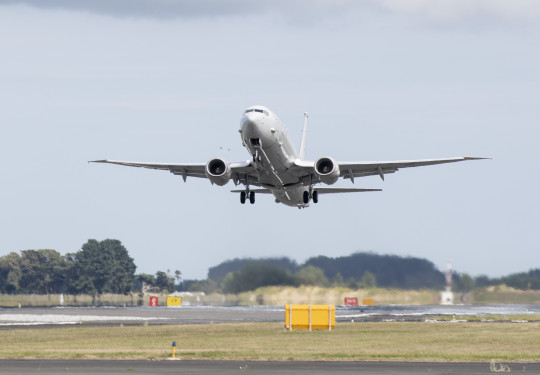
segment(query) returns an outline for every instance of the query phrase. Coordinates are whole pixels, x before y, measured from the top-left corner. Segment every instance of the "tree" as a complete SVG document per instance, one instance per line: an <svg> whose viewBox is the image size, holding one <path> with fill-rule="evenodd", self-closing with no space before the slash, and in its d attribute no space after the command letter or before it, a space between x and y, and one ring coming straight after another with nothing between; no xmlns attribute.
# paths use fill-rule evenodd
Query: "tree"
<svg viewBox="0 0 540 375"><path fill-rule="evenodd" d="M178 284L180 284L180 283L182 279L181 275L181 271L179 270L175 270L175 278Z"/></svg>
<svg viewBox="0 0 540 375"><path fill-rule="evenodd" d="M67 275L68 265L63 256L55 250L25 250L21 252L20 265L22 274L20 280L20 288L21 292L32 293L42 293L46 294L53 293L63 293L65 280Z"/></svg>
<svg viewBox="0 0 540 375"><path fill-rule="evenodd" d="M334 278L333 285L337 287L341 287L345 285L345 282L341 273L339 272L338 271L336 275Z"/></svg>
<svg viewBox="0 0 540 375"><path fill-rule="evenodd" d="M322 268L327 278L333 279L339 271L344 278L348 280L352 277L356 280L360 280L363 275L367 270L375 276L378 286L408 289L418 289L424 287L438 289L443 287L444 283L444 276L442 272L438 271L432 263L424 259L408 257L401 257L393 255L381 255L370 253L355 253L348 256L333 258L322 256L311 258L306 261L305 265L311 265Z"/></svg>
<svg viewBox="0 0 540 375"><path fill-rule="evenodd" d="M292 273L296 272L299 268L296 262L286 257L279 258L263 258L259 259L245 258L241 259L237 258L223 262L216 266L209 268L208 274L208 278L214 280L217 284L221 284L227 275L232 272L238 271L249 263L269 264L275 267L286 270Z"/></svg>
<svg viewBox="0 0 540 375"><path fill-rule="evenodd" d="M355 290L359 288L359 285L357 281L352 277L350 277L347 281L347 287L351 289Z"/></svg>
<svg viewBox="0 0 540 375"><path fill-rule="evenodd" d="M475 282L473 278L469 275L465 273L463 273L457 277L453 278L453 282L452 289L458 292L465 293L469 292L474 289L475 285Z"/></svg>
<svg viewBox="0 0 540 375"><path fill-rule="evenodd" d="M104 251L110 253L113 259L112 272L112 276L107 285L108 289L113 293L124 294L128 293L132 290L134 281L134 276L136 268L134 261L129 255L126 248L117 240L108 239L101 242Z"/></svg>
<svg viewBox="0 0 540 375"><path fill-rule="evenodd" d="M312 265L308 265L308 266L301 268L295 275L296 280L298 284L303 285L307 285L328 286L329 284L327 277L325 275L323 270L319 268Z"/></svg>
<svg viewBox="0 0 540 375"><path fill-rule="evenodd" d="M239 293L245 291L254 290L261 286L284 285L294 285L294 279L288 271L269 264L252 262L254 263L248 263L239 270L228 274L222 282L222 288L225 293Z"/></svg>
<svg viewBox="0 0 540 375"><path fill-rule="evenodd" d="M157 271L155 275L155 286L161 291L173 292L175 288L174 285L174 278L173 278L169 276L165 272L161 271Z"/></svg>
<svg viewBox="0 0 540 375"><path fill-rule="evenodd" d="M17 292L19 288L19 284L22 274L20 266L20 255L14 252L12 252L7 255L0 258L0 292L5 293L12 294Z"/></svg>
<svg viewBox="0 0 540 375"><path fill-rule="evenodd" d="M362 276L360 283L362 288L372 288L376 287L376 279L375 275L371 272L366 270Z"/></svg>
<svg viewBox="0 0 540 375"><path fill-rule="evenodd" d="M71 276L73 279L73 289L77 292L92 294L100 294L109 292L120 293L127 293L132 290L134 282L134 274L136 267L132 258L129 256L127 251L120 241L109 239L99 242L92 239L83 245L81 250L73 255L74 271Z"/></svg>

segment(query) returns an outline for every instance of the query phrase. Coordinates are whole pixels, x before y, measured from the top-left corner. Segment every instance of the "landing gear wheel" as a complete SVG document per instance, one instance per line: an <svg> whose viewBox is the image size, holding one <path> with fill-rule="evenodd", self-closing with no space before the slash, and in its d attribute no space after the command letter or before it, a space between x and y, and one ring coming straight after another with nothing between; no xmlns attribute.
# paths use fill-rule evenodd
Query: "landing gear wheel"
<svg viewBox="0 0 540 375"><path fill-rule="evenodd" d="M318 193L317 191L313 191L312 196L313 201L315 204L318 203Z"/></svg>
<svg viewBox="0 0 540 375"><path fill-rule="evenodd" d="M253 192L250 192L249 197L250 203L253 204L255 203L255 192L251 191Z"/></svg>
<svg viewBox="0 0 540 375"><path fill-rule="evenodd" d="M303 196L303 200L304 204L310 203L309 202L309 193L306 191L304 191Z"/></svg>
<svg viewBox="0 0 540 375"><path fill-rule="evenodd" d="M243 192L240 193L240 200L241 204L245 204L246 198L246 192L241 191Z"/></svg>

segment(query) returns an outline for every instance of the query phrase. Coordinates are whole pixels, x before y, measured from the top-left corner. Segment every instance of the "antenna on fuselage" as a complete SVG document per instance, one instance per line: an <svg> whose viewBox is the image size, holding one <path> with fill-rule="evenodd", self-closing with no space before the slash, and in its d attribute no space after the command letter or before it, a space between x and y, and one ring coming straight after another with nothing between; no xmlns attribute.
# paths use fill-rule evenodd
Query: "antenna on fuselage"
<svg viewBox="0 0 540 375"><path fill-rule="evenodd" d="M300 148L300 154L299 156L301 160L305 160L306 147L307 129L308 119L309 115L306 111L304 114L304 124Z"/></svg>

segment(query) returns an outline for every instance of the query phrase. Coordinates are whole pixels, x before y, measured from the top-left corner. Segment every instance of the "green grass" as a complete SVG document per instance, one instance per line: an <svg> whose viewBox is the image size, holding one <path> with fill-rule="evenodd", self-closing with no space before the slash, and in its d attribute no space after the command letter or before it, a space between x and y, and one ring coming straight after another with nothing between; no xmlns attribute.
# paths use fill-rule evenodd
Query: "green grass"
<svg viewBox="0 0 540 375"><path fill-rule="evenodd" d="M334 331L284 331L282 323L238 323L198 325L109 327L70 327L38 329L17 329L0 331L0 358L66 358L163 359L171 356L171 345L173 340L177 342L176 356L185 359L289 360L390 360L421 361L489 361L493 359L504 361L540 361L540 323L478 323L338 323Z"/></svg>

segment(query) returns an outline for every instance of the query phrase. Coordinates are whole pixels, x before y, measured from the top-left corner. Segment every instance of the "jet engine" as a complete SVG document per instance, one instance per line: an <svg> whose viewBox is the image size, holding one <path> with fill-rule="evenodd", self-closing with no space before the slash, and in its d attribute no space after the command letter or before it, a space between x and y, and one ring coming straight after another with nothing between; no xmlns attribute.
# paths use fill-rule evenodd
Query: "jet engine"
<svg viewBox="0 0 540 375"><path fill-rule="evenodd" d="M340 175L339 165L337 163L334 159L328 157L324 157L318 159L315 163L315 173L323 183L330 185L335 183L338 179Z"/></svg>
<svg viewBox="0 0 540 375"><path fill-rule="evenodd" d="M217 185L222 186L228 183L231 178L232 173L228 162L218 158L209 161L206 166L205 171L207 177L212 183Z"/></svg>

